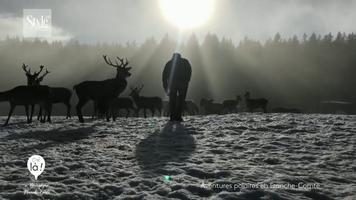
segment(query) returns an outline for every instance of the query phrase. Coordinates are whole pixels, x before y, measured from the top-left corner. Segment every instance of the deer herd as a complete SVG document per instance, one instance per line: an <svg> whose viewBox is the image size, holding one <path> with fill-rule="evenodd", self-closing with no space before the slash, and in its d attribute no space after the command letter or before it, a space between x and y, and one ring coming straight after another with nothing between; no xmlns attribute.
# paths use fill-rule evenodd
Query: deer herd
<svg viewBox="0 0 356 200"><path fill-rule="evenodd" d="M132 110L134 115L139 117L139 112L143 110L143 116L147 118L147 111L150 111L153 117L157 111L158 116L165 116L169 115L169 102L163 100L159 97L146 97L140 95L144 85L138 87L132 88L129 97L119 97L122 92L127 88L127 78L131 76L129 64L128 60L116 56L114 64L106 55L102 56L107 65L114 67L116 70L116 77L101 81L84 81L74 86L73 89L76 93L78 100L76 107L76 111L80 122L84 122L82 111L82 107L90 101L94 101L93 117L105 117L108 122L111 117L114 122L118 116L120 110L126 110L126 117L130 116ZM71 118L71 106L70 101L73 93L70 89L59 87L52 87L40 84L50 72L46 68L43 73L44 66L40 66L38 71L32 73L27 65L23 64L22 68L27 78L27 86L18 86L10 90L4 92L0 92L0 102L6 101L10 103L10 110L4 126L8 125L11 116L16 106L24 106L27 119L27 123L31 123L35 107L35 105L39 106L39 110L37 118L41 122L51 122L52 105L59 103L66 105L66 119ZM202 111L199 111L199 107L192 101L188 100L184 107L184 112L189 115L206 114L220 114L235 113L239 111L238 108L242 99L239 95L234 99L226 100L221 103L216 103L211 99L201 99L200 104ZM261 109L265 112L267 112L268 99L250 99L250 92L246 92L245 97L246 106L249 112L252 112L256 109Z"/></svg>

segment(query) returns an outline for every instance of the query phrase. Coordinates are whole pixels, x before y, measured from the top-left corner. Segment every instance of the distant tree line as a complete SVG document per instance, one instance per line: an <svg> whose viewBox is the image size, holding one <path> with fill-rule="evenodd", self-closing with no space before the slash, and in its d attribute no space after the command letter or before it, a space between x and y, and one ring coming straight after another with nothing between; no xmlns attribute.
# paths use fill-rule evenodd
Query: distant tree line
<svg viewBox="0 0 356 200"><path fill-rule="evenodd" d="M158 41L152 37L139 45L133 42L125 44L98 44L94 45L82 44L76 41L70 41L65 44L58 42L49 43L45 41L35 40L24 40L17 38L7 38L0 41L0 90L4 91L18 85L26 85L26 78L21 70L22 62L35 69L40 65L46 66L51 72L43 83L52 86L70 87L84 80L99 80L115 76L115 71L104 63L102 55L126 57L130 60L133 75L128 80L130 86L145 85L142 95L164 96L161 79L161 75L164 65L171 57L173 52L178 51L185 57L190 60L193 70L191 83L188 94L188 99L192 99L198 103L201 97L212 98L216 101L233 98L238 94L243 95L247 90L251 92L251 97L263 97L268 99L271 107L292 107L299 108L306 112L322 112L319 105L323 101L339 101L356 102L356 92L354 88L356 84L356 33L349 34L339 33L335 36L331 34L321 36L316 34L304 35L301 39L296 36L286 39L277 34L272 38L263 43L246 38L237 45L229 39L224 38L220 39L214 34L207 34L202 42L193 34L184 44L177 45L174 39L167 36ZM350 106L350 112L356 112L356 105ZM130 91L128 87L122 96L126 96ZM5 114L4 109L1 109L1 114ZM0 108L4 108L3 103Z"/></svg>

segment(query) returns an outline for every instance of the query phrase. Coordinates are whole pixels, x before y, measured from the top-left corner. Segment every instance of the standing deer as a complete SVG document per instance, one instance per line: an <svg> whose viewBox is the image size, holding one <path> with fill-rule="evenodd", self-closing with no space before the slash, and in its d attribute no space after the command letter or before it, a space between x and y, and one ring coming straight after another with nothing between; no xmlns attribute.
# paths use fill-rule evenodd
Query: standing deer
<svg viewBox="0 0 356 200"><path fill-rule="evenodd" d="M39 77L37 76L34 80L32 84L34 85L27 85L30 86L39 86L40 84L40 82L42 82L44 78L44 77L50 72L46 69L45 73L41 76ZM40 121L44 119L44 116L42 116L42 109L40 106L38 116L37 115L37 120L41 120ZM40 68L42 69L45 67L41 65ZM51 97L53 94L52 89L51 91ZM32 119L32 116L31 117Z"/></svg>
<svg viewBox="0 0 356 200"><path fill-rule="evenodd" d="M225 108L223 108L225 112L230 113L234 113L238 112L238 109L237 108L241 100L241 97L238 95L237 95L235 100L227 100L223 101L223 107Z"/></svg>
<svg viewBox="0 0 356 200"><path fill-rule="evenodd" d="M190 115L195 115L199 114L199 109L197 105L191 100L187 100L186 102L185 100L184 111L186 112Z"/></svg>
<svg viewBox="0 0 356 200"><path fill-rule="evenodd" d="M119 110L124 109L125 109L127 113L126 114L126 119L129 116L130 112L130 110L137 110L134 108L133 101L129 98L116 98L112 100L110 107L110 112L113 119L113 121L115 121L119 112Z"/></svg>
<svg viewBox="0 0 356 200"><path fill-rule="evenodd" d="M138 116L138 114L141 109L143 109L144 113L144 117L146 118L146 109L149 109L151 112L153 117L156 109L157 110L158 110L160 116L162 114L162 110L163 106L162 99L159 97L148 97L140 96L140 93L144 86L142 85L141 87L131 88L131 92L130 95L133 99L137 107L136 113Z"/></svg>
<svg viewBox="0 0 356 200"><path fill-rule="evenodd" d="M70 112L71 108L70 99L71 99L72 93L69 89L61 87L51 87L51 93L50 100L51 104L63 103L67 108L66 119L71 118L71 116ZM40 67L40 71L36 72L32 75L31 76L30 69L27 70L28 65L27 67L24 63L23 65L23 69L26 73L28 86L39 86L44 79L44 77L50 73L47 69L43 75L39 77L40 74L44 67L42 64ZM39 121L42 116L42 111L41 107L39 111L38 117Z"/></svg>
<svg viewBox="0 0 356 200"><path fill-rule="evenodd" d="M98 105L99 107L98 102L93 101L93 111L91 119L100 118L98 110Z"/></svg>
<svg viewBox="0 0 356 200"><path fill-rule="evenodd" d="M106 117L107 116L103 116L106 115L106 109L109 109L109 115L111 112L111 103L109 103L109 105L103 101L97 102L99 101L93 101L93 112L91 118L92 119L102 119ZM115 99L111 100L114 101L115 101Z"/></svg>
<svg viewBox="0 0 356 200"><path fill-rule="evenodd" d="M10 109L7 120L3 126L7 126L11 116L16 106L23 105L25 108L27 120L27 123L31 123L33 112L33 107L35 104L39 104L41 108L45 110L47 117L47 121L51 123L51 104L49 100L51 89L47 86L19 86L7 91L0 93L0 101L8 101L10 104ZM31 116L29 116L29 106L32 106L31 112ZM45 119L42 119L41 122L45 122Z"/></svg>
<svg viewBox="0 0 356 200"><path fill-rule="evenodd" d="M197 105L192 100L188 100L184 102L186 103L185 104L183 108L183 113L190 115L195 115L199 114L199 109ZM169 101L163 101L163 114L164 116L168 116L170 115L169 106Z"/></svg>
<svg viewBox="0 0 356 200"><path fill-rule="evenodd" d="M170 115L169 106L169 101L162 101L162 104L163 116L169 116Z"/></svg>
<svg viewBox="0 0 356 200"><path fill-rule="evenodd" d="M248 92L247 92L245 94L245 98L247 109L248 107L249 112L253 112L254 109L258 109L259 108L263 109L263 110L266 114L267 110L267 108L268 100L264 98L255 99L251 99L250 97L250 93Z"/></svg>
<svg viewBox="0 0 356 200"><path fill-rule="evenodd" d="M22 68L25 73L25 74L27 78L27 86L35 86L39 85L37 80L38 78L38 77L43 70L44 66L41 65L39 71L32 73L31 74L31 69L28 69L28 65L27 65L24 63L23 62ZM30 121L32 121L33 114L35 105L31 105L31 112ZM40 120L39 118L38 116L38 120Z"/></svg>
<svg viewBox="0 0 356 200"><path fill-rule="evenodd" d="M213 100L208 100L204 98L202 98L200 102L200 104L204 109L207 115L208 114L222 114L223 110L223 105L219 103L213 103Z"/></svg>
<svg viewBox="0 0 356 200"><path fill-rule="evenodd" d="M116 68L117 72L116 77L114 78L101 81L85 81L73 87L79 99L79 101L76 107L77 114L80 122L83 123L84 121L81 109L89 100L93 100L94 102L98 102L98 104L103 105L103 112L105 112L107 121L111 120L110 119L109 112L109 107L112 100L117 97L124 91L127 85L126 77L132 76L130 72L131 68L126 66L129 64L127 58L125 62L122 58L117 57L116 63L117 64L113 64L109 58L105 55L103 55L104 60L108 65ZM120 64L117 62L120 61Z"/></svg>

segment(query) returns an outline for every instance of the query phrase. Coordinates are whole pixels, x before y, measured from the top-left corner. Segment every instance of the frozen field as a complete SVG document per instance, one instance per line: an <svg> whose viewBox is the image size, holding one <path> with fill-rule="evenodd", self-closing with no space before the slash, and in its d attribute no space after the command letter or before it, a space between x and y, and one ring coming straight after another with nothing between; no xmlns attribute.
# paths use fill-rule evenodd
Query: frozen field
<svg viewBox="0 0 356 200"><path fill-rule="evenodd" d="M356 199L356 116L318 115L264 114L252 114L242 113L236 115L187 117L183 125L166 123L167 118L138 118L120 119L116 122L92 121L82 124L77 123L77 119L65 120L61 117L55 117L52 124L41 124L36 122L29 125L24 123L24 117L13 117L9 127L0 128L0 199L169 199L280 199ZM42 155L46 162L46 168L36 182L27 169L27 159L34 154ZM1 123L6 119L2 116ZM164 176L170 176L167 181Z"/></svg>

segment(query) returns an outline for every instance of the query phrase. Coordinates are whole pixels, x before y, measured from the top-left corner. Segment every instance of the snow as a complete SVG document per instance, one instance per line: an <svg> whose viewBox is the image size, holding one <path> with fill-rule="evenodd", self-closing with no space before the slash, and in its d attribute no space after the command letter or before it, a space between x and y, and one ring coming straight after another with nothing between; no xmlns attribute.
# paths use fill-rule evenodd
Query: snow
<svg viewBox="0 0 356 200"><path fill-rule="evenodd" d="M356 199L356 152L355 148L356 138L356 117L344 115L318 115L241 113L228 115L194 116L186 117L184 124L167 123L167 118L121 118L114 122L87 119L87 123L79 124L76 119L66 120L62 117L54 117L51 124L43 124L36 122L32 124L25 124L25 117L14 116L9 127L0 128L0 152L1 156L0 175L0 197L6 199L165 199L169 198L184 199L348 199ZM27 169L27 159L36 153L45 159L46 168L36 181ZM165 180L164 176L172 176L172 181ZM38 193L25 193L36 189ZM7 118L1 117L2 122Z"/></svg>

